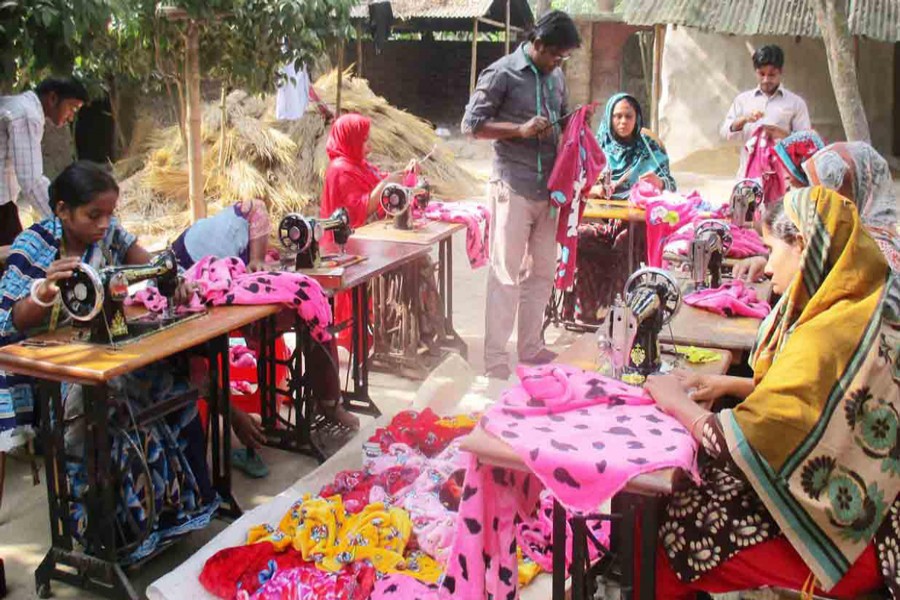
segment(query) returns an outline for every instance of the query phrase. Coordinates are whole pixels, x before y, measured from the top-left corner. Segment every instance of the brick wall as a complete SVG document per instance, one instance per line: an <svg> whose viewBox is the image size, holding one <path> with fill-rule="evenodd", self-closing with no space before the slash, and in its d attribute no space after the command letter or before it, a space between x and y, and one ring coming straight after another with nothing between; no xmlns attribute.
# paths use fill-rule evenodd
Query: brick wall
<svg viewBox="0 0 900 600"><path fill-rule="evenodd" d="M376 57L373 44L369 41L363 43L363 75L375 93L385 97L391 104L409 111L438 125L457 131L469 96L471 60L471 42L419 41L391 41L386 44L381 54ZM478 73L504 54L504 43L478 42ZM345 51L345 59L348 64L356 59L356 43L351 41Z"/></svg>

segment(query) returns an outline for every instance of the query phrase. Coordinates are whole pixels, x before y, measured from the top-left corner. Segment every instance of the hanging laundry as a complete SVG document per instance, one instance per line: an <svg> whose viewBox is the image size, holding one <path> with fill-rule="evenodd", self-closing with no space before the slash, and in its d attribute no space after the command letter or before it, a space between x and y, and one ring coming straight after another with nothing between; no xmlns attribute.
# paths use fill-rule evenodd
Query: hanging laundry
<svg viewBox="0 0 900 600"><path fill-rule="evenodd" d="M379 1L370 1L368 6L369 22L369 31L373 38L375 49L375 54L380 55L391 34L391 29L394 18L391 3L388 1Z"/></svg>
<svg viewBox="0 0 900 600"><path fill-rule="evenodd" d="M577 255L578 229L585 207L584 195L588 192L606 165L606 158L591 130L588 116L596 106L592 104L581 108L570 116L560 146L559 151L547 184L552 205L560 209L556 239L561 248L555 283L556 289L569 289L574 283Z"/></svg>
<svg viewBox="0 0 900 600"><path fill-rule="evenodd" d="M296 120L302 118L309 103L309 95L310 83L305 64L298 72L292 62L283 67L280 71L284 78L278 86L276 97L276 120Z"/></svg>

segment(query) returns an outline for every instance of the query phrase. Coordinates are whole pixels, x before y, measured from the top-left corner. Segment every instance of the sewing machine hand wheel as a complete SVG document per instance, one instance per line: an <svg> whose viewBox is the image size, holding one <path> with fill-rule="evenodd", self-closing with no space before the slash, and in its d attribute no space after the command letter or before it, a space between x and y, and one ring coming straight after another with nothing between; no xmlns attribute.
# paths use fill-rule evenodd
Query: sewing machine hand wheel
<svg viewBox="0 0 900 600"><path fill-rule="evenodd" d="M321 228L316 221L304 218L303 216L295 213L289 213L283 217L279 225L279 229L278 233L281 244L286 248L299 253L307 250L311 245L314 240L318 241L322 236Z"/></svg>
<svg viewBox="0 0 900 600"><path fill-rule="evenodd" d="M99 314L102 309L104 300L104 287L101 279L97 271L87 264L83 263L73 269L72 277L59 282L60 293L63 306L68 314L76 321L89 321Z"/></svg>
<svg viewBox="0 0 900 600"><path fill-rule="evenodd" d="M403 186L396 184L387 184L383 190L380 199L380 205L386 214L393 217L403 214L409 207L411 200L411 194L409 189Z"/></svg>
<svg viewBox="0 0 900 600"><path fill-rule="evenodd" d="M722 241L723 249L723 256L727 256L733 243L733 239L729 224L721 220L711 219L701 222L697 227L695 233L695 237L701 237L704 232L713 231L719 236Z"/></svg>
<svg viewBox="0 0 900 600"><path fill-rule="evenodd" d="M679 285L673 276L665 270L652 267L645 267L633 273L626 282L624 289L624 295L626 299L638 288L644 286L652 286L662 291L662 324L667 324L678 311L682 303L682 296Z"/></svg>

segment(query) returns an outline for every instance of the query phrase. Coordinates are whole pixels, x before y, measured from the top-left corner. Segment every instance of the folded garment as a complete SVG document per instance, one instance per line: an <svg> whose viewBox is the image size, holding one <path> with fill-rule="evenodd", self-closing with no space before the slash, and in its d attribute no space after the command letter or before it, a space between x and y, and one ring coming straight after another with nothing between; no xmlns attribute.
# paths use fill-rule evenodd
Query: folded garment
<svg viewBox="0 0 900 600"><path fill-rule="evenodd" d="M489 259L489 247L491 216L490 210L482 204L469 202L449 202L431 201L423 212L416 211L415 217L423 216L427 219L444 222L457 223L462 223L466 225L466 250L471 268L479 268L486 265Z"/></svg>
<svg viewBox="0 0 900 600"><path fill-rule="evenodd" d="M402 411L395 416L387 427L377 429L373 436L369 438L368 444L378 446L385 452L393 443L403 443L414 449L419 450L427 457L432 457L443 451L451 441L468 433L473 429L475 422L472 418L441 418L430 409L426 408L420 412L412 410Z"/></svg>
<svg viewBox="0 0 900 600"><path fill-rule="evenodd" d="M771 310L769 304L758 299L755 291L740 280L734 280L733 282L724 284L718 288L708 289L695 292L684 297L684 303L724 316L729 317L741 316L761 319L765 318Z"/></svg>

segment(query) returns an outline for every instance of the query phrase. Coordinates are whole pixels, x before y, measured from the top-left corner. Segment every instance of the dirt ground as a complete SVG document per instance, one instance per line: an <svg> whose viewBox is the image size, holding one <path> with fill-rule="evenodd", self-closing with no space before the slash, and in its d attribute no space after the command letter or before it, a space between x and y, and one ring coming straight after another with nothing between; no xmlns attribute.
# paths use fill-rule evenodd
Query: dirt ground
<svg viewBox="0 0 900 600"><path fill-rule="evenodd" d="M0 557L4 558L10 600L35 599L33 573L49 547L46 494L41 470L42 484L33 487L27 462L18 458L8 461L6 488L0 513ZM460 233L454 245L455 325L469 347L469 363L476 374L482 372L486 269L472 271L465 257L464 241ZM246 510L265 502L317 467L313 460L266 447L261 454L272 472L266 479L252 480L239 473L234 474L234 493ZM169 550L131 574L134 585L142 594L147 585L178 565L226 526L217 520L206 530L189 535ZM410 406L421 383L378 372L371 375L371 394L383 412L389 415ZM687 170L681 164L675 175L681 189L696 189L711 198L727 199L732 180L731 166L711 174L701 161ZM452 142L459 161L486 182L490 169L491 147L485 143L456 140ZM55 598L95 598L91 594L58 583L53 586ZM572 334L551 329L548 333L548 342L558 350L572 341ZM485 388L489 396L496 397L504 383L478 377L477 383ZM354 439L347 443L359 445L362 440Z"/></svg>

